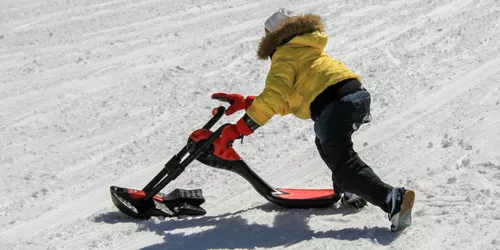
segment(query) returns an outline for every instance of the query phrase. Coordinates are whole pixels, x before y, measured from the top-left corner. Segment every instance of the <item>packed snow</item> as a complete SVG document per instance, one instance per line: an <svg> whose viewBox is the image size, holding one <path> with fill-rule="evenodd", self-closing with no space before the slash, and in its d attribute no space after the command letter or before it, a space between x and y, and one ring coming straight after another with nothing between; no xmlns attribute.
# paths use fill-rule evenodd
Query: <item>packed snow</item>
<svg viewBox="0 0 500 250"><path fill-rule="evenodd" d="M500 0L391 1L387 0L339 1L303 1L195 0L173 1L143 0L2 0L0 6L0 249L387 249L500 249ZM263 32L263 21L280 7L322 16L329 36L326 52L358 73L371 93L373 122L364 126L354 135L355 148L363 159L389 184L411 188L417 192L412 226L400 233L391 233L386 213L373 205L357 211L343 206L326 209L285 209L269 203L238 175L195 162L163 191L167 192L174 188L202 189L207 200L202 206L208 211L206 216L168 219L135 220L119 212L111 202L109 191L111 185L142 188L185 143L190 133L199 128L211 117L211 109L222 104L209 98L211 93L221 91L255 95L263 88L270 61L257 61L256 49ZM312 122L288 116L278 116L234 147L257 173L274 186L300 188L331 188L331 174L315 149ZM235 122L244 113L240 112L217 123Z"/></svg>

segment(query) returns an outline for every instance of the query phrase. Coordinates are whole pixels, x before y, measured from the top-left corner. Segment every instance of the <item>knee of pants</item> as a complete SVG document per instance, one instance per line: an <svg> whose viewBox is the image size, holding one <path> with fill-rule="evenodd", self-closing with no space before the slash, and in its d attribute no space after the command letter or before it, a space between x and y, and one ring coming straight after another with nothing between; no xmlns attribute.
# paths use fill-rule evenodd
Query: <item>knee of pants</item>
<svg viewBox="0 0 500 250"><path fill-rule="evenodd" d="M344 162L344 164L338 168L333 177L334 181L340 182L339 186L344 185L349 185L349 183L356 180L357 179L356 177L368 167L359 157L356 152L353 152L350 156L348 160Z"/></svg>
<svg viewBox="0 0 500 250"><path fill-rule="evenodd" d="M332 165L336 166L336 169L340 168L343 165L349 160L353 158L355 153L352 147L352 141L345 141L343 142L328 142L322 143L323 152L325 161L327 161Z"/></svg>

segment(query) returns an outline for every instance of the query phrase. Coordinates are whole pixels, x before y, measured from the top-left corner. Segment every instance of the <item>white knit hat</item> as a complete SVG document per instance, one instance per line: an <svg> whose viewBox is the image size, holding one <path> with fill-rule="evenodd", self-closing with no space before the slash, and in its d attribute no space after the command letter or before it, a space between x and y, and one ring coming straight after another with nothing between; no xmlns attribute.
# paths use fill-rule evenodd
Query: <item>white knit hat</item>
<svg viewBox="0 0 500 250"><path fill-rule="evenodd" d="M273 14L266 20L264 25L267 30L271 32L276 30L282 23L284 21L288 18L290 18L296 16L297 14L293 11L288 10L284 8L280 8L278 11Z"/></svg>

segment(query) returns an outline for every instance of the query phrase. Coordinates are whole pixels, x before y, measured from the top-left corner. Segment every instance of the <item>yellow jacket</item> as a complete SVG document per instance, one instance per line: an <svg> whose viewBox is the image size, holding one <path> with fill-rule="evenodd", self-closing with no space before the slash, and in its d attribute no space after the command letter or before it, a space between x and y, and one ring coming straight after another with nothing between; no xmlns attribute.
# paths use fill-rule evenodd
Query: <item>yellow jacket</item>
<svg viewBox="0 0 500 250"><path fill-rule="evenodd" d="M317 96L329 86L350 78L356 78L360 81L359 76L355 74L339 61L333 59L323 51L328 39L327 35L323 31L323 25L319 16L308 14L291 18L286 21L275 31L268 34L262 38L259 46L258 55L260 59L265 60L272 54L271 64L263 92L255 98L252 105L246 111L247 115L255 122L261 126L270 120L275 114L286 115L291 113L302 119L310 119L310 104Z"/></svg>

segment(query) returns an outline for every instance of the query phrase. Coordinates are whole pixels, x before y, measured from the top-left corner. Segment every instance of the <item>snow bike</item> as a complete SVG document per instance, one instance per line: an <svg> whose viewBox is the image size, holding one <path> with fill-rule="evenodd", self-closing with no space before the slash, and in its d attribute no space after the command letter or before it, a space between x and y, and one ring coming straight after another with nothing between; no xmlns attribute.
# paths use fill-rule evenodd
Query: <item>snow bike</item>
<svg viewBox="0 0 500 250"><path fill-rule="evenodd" d="M120 211L134 218L146 219L152 216L170 217L185 216L198 216L206 214L206 210L199 206L205 202L201 189L190 190L176 189L167 194L159 193L162 189L181 174L190 163L196 160L208 166L231 171L239 175L248 181L260 195L269 201L283 207L290 208L319 208L332 206L339 198L333 189L309 189L275 188L271 186L256 174L240 157L231 146L229 149L222 148L216 141L220 136L223 128L230 124L224 124L213 132L209 129L225 114L225 107L221 106L212 111L213 116L202 128L195 131L190 135L186 145L166 163L163 169L141 190L111 186L110 190L113 203Z"/></svg>

